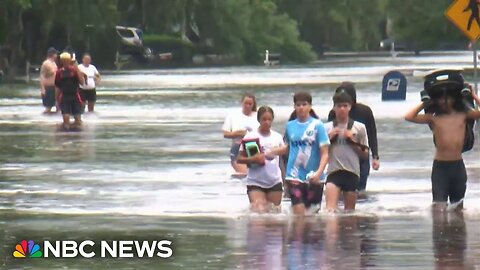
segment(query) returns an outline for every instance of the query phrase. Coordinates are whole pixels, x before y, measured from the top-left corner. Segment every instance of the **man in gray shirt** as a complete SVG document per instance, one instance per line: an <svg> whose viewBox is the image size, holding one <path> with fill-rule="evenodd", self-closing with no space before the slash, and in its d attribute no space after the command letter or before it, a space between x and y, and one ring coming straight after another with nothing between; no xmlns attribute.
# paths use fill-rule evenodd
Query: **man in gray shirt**
<svg viewBox="0 0 480 270"><path fill-rule="evenodd" d="M327 172L326 197L326 205L327 211L333 212L337 210L337 206L341 191L343 192L345 203L345 210L354 210L356 205L357 195L356 191L359 179L360 172L359 159L368 157L368 139L365 125L361 123L349 118L349 114L353 101L350 95L343 91L336 93L333 97L335 116L334 120L325 124L325 128L329 136L331 143L329 150L329 160Z"/></svg>

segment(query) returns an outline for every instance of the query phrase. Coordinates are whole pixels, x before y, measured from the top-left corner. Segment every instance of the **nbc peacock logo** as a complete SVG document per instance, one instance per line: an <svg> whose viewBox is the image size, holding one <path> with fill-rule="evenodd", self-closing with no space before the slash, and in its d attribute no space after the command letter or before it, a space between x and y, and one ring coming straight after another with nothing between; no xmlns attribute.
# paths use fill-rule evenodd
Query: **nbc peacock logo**
<svg viewBox="0 0 480 270"><path fill-rule="evenodd" d="M14 249L13 256L16 258L39 258L43 256L43 254L41 250L40 251L40 246L33 241L34 240L30 240L27 242L26 240L22 240L20 243L15 246L15 251Z"/></svg>

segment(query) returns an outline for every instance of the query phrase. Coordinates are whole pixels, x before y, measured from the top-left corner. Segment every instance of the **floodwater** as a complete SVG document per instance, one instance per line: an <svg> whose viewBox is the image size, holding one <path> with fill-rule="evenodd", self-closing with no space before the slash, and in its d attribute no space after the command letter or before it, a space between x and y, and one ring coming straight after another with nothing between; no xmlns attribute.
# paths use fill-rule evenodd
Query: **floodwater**
<svg viewBox="0 0 480 270"><path fill-rule="evenodd" d="M0 266L4 269L388 269L480 269L480 148L478 142L474 149L464 155L469 178L463 216L450 213L433 217L430 212L430 175L433 152L432 137L428 127L408 123L403 120L404 113L418 102L422 81L413 75L440 67L465 67L471 57L469 53L456 53L429 57L342 59L306 66L267 68L260 67L208 68L117 72L106 73L98 92L97 113L84 115L85 129L81 132L64 133L55 131L60 115L43 116L37 85L0 85ZM254 92L260 105L268 103L275 111L274 129L281 132L292 109L292 92L301 89L312 91L315 112L325 118L332 105L331 98L335 85L344 80L357 81L358 101L370 105L377 120L381 165L380 171L372 171L367 188L367 197L359 202L356 214L334 216L323 213L300 220L291 218L288 199L284 199L282 213L274 215L249 214L244 181L230 178L229 143L221 134L221 126L226 114L239 109L240 96L246 91ZM157 241L167 239L173 242L172 258L57 258L19 259L12 256L16 244L25 239L37 242L66 240L85 241L144 240ZM393 69L407 70L409 83L406 101L381 102L381 81L383 74Z"/></svg>

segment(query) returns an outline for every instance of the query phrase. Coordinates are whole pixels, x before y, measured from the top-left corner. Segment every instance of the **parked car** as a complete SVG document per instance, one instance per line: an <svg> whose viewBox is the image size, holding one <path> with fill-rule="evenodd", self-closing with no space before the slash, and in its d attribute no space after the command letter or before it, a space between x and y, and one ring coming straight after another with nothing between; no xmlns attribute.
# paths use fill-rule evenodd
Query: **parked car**
<svg viewBox="0 0 480 270"><path fill-rule="evenodd" d="M415 42L408 42L396 40L392 38L388 38L380 41L380 49L384 51L391 51L395 52L396 51L412 51L416 54L414 55L418 55L420 54L420 50Z"/></svg>

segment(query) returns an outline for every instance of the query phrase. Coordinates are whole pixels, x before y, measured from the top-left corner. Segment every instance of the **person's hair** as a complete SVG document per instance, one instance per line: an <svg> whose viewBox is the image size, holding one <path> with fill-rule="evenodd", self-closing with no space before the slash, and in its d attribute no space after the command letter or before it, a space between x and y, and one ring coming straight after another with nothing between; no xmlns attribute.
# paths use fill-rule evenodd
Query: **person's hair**
<svg viewBox="0 0 480 270"><path fill-rule="evenodd" d="M309 102L307 103L312 104L312 97L310 93L304 91L300 91L295 93L293 99L294 103L297 103L298 101Z"/></svg>
<svg viewBox="0 0 480 270"><path fill-rule="evenodd" d="M340 103L349 103L351 106L353 103L352 97L346 92L342 91L339 92L334 94L333 99L332 97L334 105Z"/></svg>
<svg viewBox="0 0 480 270"><path fill-rule="evenodd" d="M297 117L295 109L291 114L288 120L289 121L295 120ZM312 108L309 113L311 117L318 119L319 119L319 117Z"/></svg>
<svg viewBox="0 0 480 270"><path fill-rule="evenodd" d="M86 52L82 55L82 59L86 56L90 57L91 59L91 54L87 52Z"/></svg>
<svg viewBox="0 0 480 270"><path fill-rule="evenodd" d="M300 101L301 102L308 102L311 106L312 102L312 97L310 93L304 91L300 91L295 93L293 98L294 104ZM320 118L318 116L313 109L311 109L309 113L311 117L318 119ZM296 111L294 110L291 114L288 121L291 121L297 118Z"/></svg>
<svg viewBox="0 0 480 270"><path fill-rule="evenodd" d="M272 120L274 117L274 113L272 108L268 106L264 105L265 106L262 106L258 108L257 117L257 121L260 122L261 117L264 113L269 112L272 114Z"/></svg>
<svg viewBox="0 0 480 270"><path fill-rule="evenodd" d="M355 102L356 104L356 91L354 83L349 81L344 81L336 88L335 93L345 92L351 96L353 105Z"/></svg>
<svg viewBox="0 0 480 270"><path fill-rule="evenodd" d="M247 92L249 93L245 93L242 97L241 102L243 102L247 97L252 99L253 101L252 111L257 111L257 106L255 94Z"/></svg>

